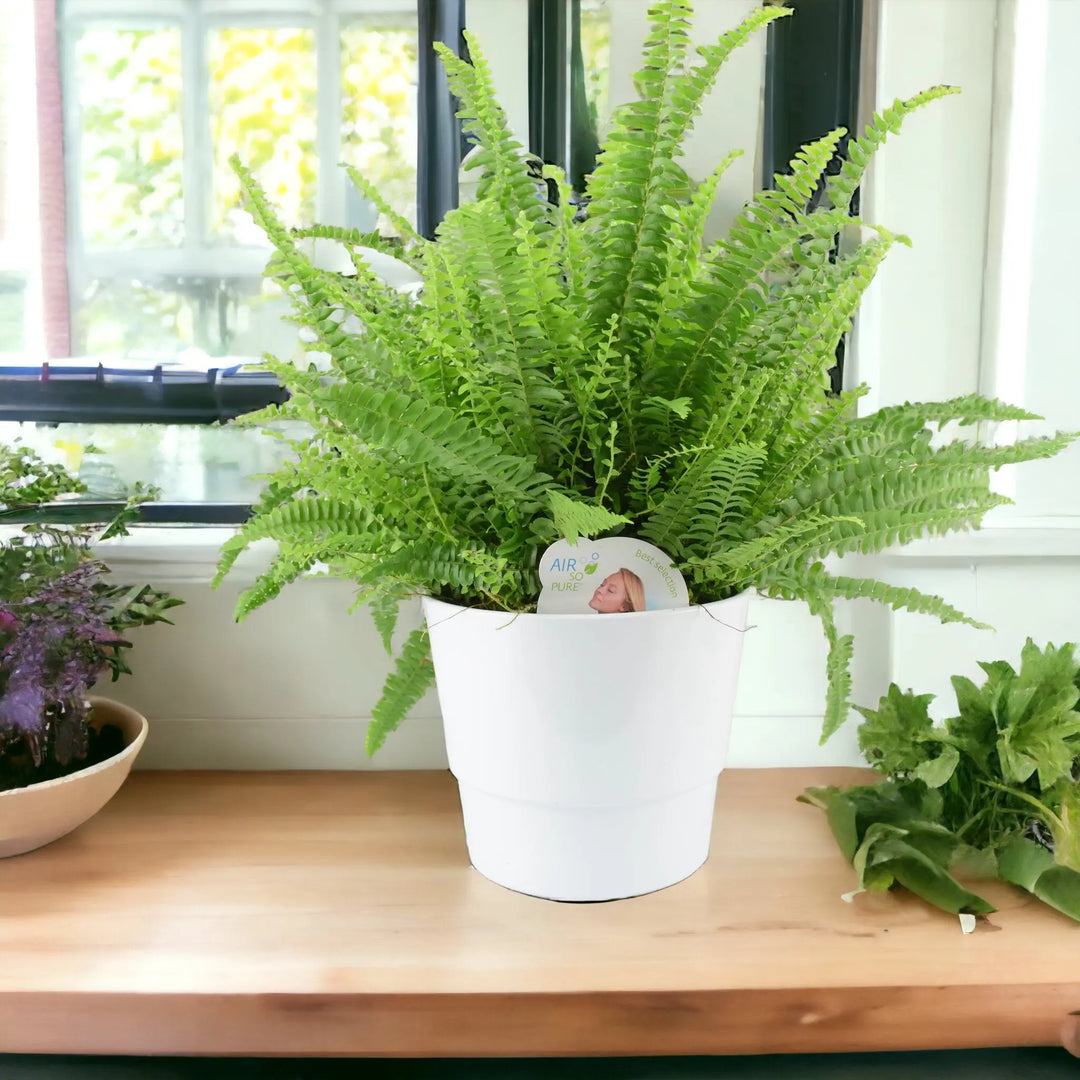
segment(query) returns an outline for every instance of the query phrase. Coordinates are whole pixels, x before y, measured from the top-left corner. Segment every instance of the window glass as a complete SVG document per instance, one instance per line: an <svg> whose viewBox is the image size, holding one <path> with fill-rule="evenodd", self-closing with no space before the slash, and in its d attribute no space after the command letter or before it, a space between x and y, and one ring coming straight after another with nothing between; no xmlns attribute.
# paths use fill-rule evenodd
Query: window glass
<svg viewBox="0 0 1080 1080"><path fill-rule="evenodd" d="M0 443L23 442L51 461L60 463L80 477L89 489L84 497L89 500L114 500L137 481L155 484L161 491L161 500L168 503L248 503L258 497L261 487L260 475L276 469L292 455L288 443L255 430L213 425L70 424L50 425L0 423Z"/></svg>
<svg viewBox="0 0 1080 1080"><path fill-rule="evenodd" d="M582 0L580 15L580 33L586 94L594 127L601 141L605 136L610 116L609 89L611 26L611 13L608 0Z"/></svg>
<svg viewBox="0 0 1080 1080"><path fill-rule="evenodd" d="M318 178L316 57L313 30L292 28L229 28L211 30L208 35L209 97L213 152L213 201L211 229L216 238L242 243L266 243L247 215L238 208L239 184L228 158L235 152L253 172L288 226L313 223Z"/></svg>
<svg viewBox="0 0 1080 1080"><path fill-rule="evenodd" d="M75 42L74 82L78 99L80 222L83 245L111 250L181 244L184 236L182 153L180 29L138 30L87 27Z"/></svg>
<svg viewBox="0 0 1080 1080"><path fill-rule="evenodd" d="M267 351L288 360L296 343L296 327L282 321L289 308L280 288L257 273L226 276L180 273L92 278L80 301L73 326L81 355L103 357L137 357L165 364L180 363L193 351L201 357L243 356L257 358Z"/></svg>
<svg viewBox="0 0 1080 1080"><path fill-rule="evenodd" d="M32 39L33 13L29 0L7 0L0 4L0 354L18 354L38 346L42 336L39 302L40 273L36 118L34 109L27 106L27 88L33 85L35 76L33 53L25 44Z"/></svg>
<svg viewBox="0 0 1080 1080"><path fill-rule="evenodd" d="M366 20L343 27L341 35L341 133L343 161L353 166L380 191L394 209L416 225L417 76L417 34L414 22L398 16L396 20ZM354 194L355 204L346 209L351 226L368 230L376 226L373 207L367 206Z"/></svg>

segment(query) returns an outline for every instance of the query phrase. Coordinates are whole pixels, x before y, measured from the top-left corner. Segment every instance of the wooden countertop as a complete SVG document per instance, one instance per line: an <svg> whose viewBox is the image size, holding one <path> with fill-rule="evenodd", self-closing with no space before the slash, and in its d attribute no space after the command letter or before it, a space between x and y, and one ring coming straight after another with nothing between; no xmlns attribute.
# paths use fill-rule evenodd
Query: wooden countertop
<svg viewBox="0 0 1080 1080"><path fill-rule="evenodd" d="M455 782L447 773L136 773L100 816L48 849L0 862L0 1052L405 1056L706 1054L1055 1044L1067 1013L1080 1009L1080 927L1005 885L985 890L1001 909L966 937L955 920L902 893L841 899L854 882L818 811L793 800L805 785L850 781L857 770L732 770L721 777L711 859L695 876L663 892L610 904L559 904L518 895L486 881L467 864Z"/></svg>

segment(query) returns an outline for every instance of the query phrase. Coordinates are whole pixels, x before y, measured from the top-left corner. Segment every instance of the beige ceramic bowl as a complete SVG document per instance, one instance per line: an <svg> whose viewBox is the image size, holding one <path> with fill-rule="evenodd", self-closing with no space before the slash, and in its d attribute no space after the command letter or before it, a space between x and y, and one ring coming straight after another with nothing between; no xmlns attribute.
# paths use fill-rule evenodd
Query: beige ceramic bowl
<svg viewBox="0 0 1080 1080"><path fill-rule="evenodd" d="M18 855L35 849L62 837L88 820L108 802L121 786L146 738L148 725L144 716L129 707L105 698L91 697L97 724L115 724L124 734L125 749L103 762L64 777L0 793L0 857Z"/></svg>

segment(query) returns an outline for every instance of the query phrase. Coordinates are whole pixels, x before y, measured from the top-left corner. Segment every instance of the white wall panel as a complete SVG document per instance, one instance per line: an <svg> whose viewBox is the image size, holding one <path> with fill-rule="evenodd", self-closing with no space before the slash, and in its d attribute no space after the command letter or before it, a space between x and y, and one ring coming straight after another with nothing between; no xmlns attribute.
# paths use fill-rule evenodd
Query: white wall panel
<svg viewBox="0 0 1080 1080"><path fill-rule="evenodd" d="M876 100L879 109L939 83L961 86L962 94L932 103L906 121L900 137L891 137L876 159L864 190L863 216L871 222L911 237L912 249L897 246L888 256L864 303L854 381L868 381L872 392L864 401L865 412L886 404L959 395L976 390L978 383L989 174L996 0L881 0Z"/></svg>
<svg viewBox="0 0 1080 1080"><path fill-rule="evenodd" d="M1026 352L1014 360L1022 366L1023 404L1047 418L1049 428L1080 430L1080 354L1077 327L1077 295L1080 290L1080 213L1070 179L1080 173L1080 129L1076 116L1076 103L1080 98L1080 4L1072 0L1051 0L1047 3L1041 122L1036 128L1027 117L1018 117L1022 132L1034 128L1039 141L1026 149L1037 157ZM1080 526L1080 447L1074 446L1057 458L1016 471L1016 514L1025 517L1073 515Z"/></svg>

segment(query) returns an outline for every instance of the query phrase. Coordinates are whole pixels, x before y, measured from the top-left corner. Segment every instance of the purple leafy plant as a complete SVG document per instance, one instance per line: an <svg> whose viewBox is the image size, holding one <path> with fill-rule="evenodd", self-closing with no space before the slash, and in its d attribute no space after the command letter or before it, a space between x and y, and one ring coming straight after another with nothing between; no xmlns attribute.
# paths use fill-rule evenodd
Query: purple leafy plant
<svg viewBox="0 0 1080 1080"><path fill-rule="evenodd" d="M123 653L131 646L124 633L132 627L168 620L164 612L181 602L151 587L114 585L107 581L108 567L92 554L92 544L105 537L125 533L138 504L151 494L139 488L117 516L97 524L54 524L47 503L84 490L80 482L58 467L48 465L26 448L0 446L0 518L21 523L10 535L0 539L0 790L65 774L85 762L94 739L87 695L94 683L108 671L114 679L128 670Z"/></svg>

